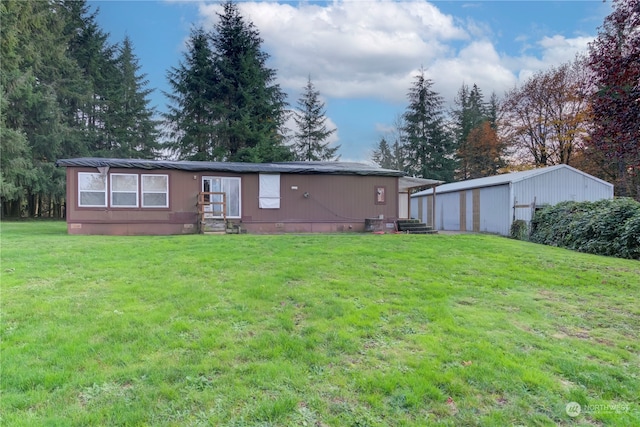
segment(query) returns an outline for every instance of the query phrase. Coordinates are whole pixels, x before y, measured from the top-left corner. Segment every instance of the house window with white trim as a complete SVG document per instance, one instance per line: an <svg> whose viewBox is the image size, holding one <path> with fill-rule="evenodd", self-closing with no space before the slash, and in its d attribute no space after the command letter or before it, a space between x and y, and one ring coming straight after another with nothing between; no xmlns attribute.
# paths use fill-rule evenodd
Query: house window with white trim
<svg viewBox="0 0 640 427"><path fill-rule="evenodd" d="M98 173L92 173L78 172L78 206L83 207L107 207L106 193L107 185L106 175Z"/></svg>
<svg viewBox="0 0 640 427"><path fill-rule="evenodd" d="M163 175L156 174L152 175L142 175L142 208L167 208L169 205L169 198L168 175Z"/></svg>
<svg viewBox="0 0 640 427"><path fill-rule="evenodd" d="M138 207L138 174L118 174L114 173L110 174L111 186L111 206L120 208L121 207L129 208L134 207Z"/></svg>
<svg viewBox="0 0 640 427"><path fill-rule="evenodd" d="M264 209L280 209L280 174L261 174L259 176L259 208Z"/></svg>

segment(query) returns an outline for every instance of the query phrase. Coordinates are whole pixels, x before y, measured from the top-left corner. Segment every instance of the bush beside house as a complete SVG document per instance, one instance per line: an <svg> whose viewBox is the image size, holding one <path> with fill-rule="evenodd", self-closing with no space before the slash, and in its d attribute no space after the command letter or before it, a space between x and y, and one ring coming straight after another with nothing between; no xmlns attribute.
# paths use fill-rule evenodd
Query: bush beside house
<svg viewBox="0 0 640 427"><path fill-rule="evenodd" d="M603 200L595 202L564 202L553 206L549 206L537 211L531 223L529 238L532 242L561 247L587 253L633 259L640 259L640 203L628 198L620 198L611 200Z"/></svg>

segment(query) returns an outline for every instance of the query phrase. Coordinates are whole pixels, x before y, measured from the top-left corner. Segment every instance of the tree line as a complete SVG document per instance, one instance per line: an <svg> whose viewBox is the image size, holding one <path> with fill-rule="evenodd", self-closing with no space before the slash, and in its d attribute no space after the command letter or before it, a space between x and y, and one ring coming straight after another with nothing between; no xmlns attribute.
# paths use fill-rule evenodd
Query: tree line
<svg viewBox="0 0 640 427"><path fill-rule="evenodd" d="M158 124L154 119L155 111L149 105L147 83L134 53L131 39L125 38L120 44L109 44L107 35L96 22L96 13L89 10L85 1L59 0L55 1L0 1L0 55L2 59L0 70L0 190L3 216L58 217L64 216L65 170L55 168L55 160L66 157L97 156L154 158L160 151Z"/></svg>
<svg viewBox="0 0 640 427"><path fill-rule="evenodd" d="M34 2L8 0L0 3L1 40L0 91L0 192L3 216L60 217L64 216L65 170L55 168L56 159L82 156L150 159L169 156L184 160L263 162L295 160L335 160L338 147L331 147L326 140L336 129L327 129L324 107L310 77L293 115L298 129L292 134L284 126L289 113L285 94L275 82L277 71L266 66L269 55L262 50L259 30L241 15L236 3L226 2L214 28L208 32L201 28L192 29L187 49L180 64L168 71L167 76L171 91L166 94L170 104L166 113L160 114L150 105L148 84L128 36L121 43L109 44L109 37L96 22L97 11L90 8L85 0L57 0Z"/></svg>
<svg viewBox="0 0 640 427"><path fill-rule="evenodd" d="M170 157L189 160L268 162L294 160L306 161L338 160L338 148L327 141L336 130L328 127L321 95L309 78L292 114L285 94L276 82L276 70L269 68L258 29L242 15L234 2L224 3L216 25L209 31L194 27L181 62L167 72L169 109L161 116L149 102L151 92L129 37L113 45L96 21L97 11L90 9L85 0L55 0L38 2L0 1L0 155L0 192L3 216L56 217L64 216L65 172L55 167L56 159L87 156L129 158ZM411 175L452 181L491 175L517 167L544 166L559 163L571 164L616 184L618 194L640 198L639 111L640 46L638 0L614 0L614 12L607 17L585 58L539 73L498 100L494 93L486 100L478 85L460 87L452 109L446 112L442 97L433 90L433 83L421 69L408 91L408 105L404 114L396 119L395 131L378 141L373 157L381 166L405 171ZM291 113L296 127L293 131L285 127Z"/></svg>
<svg viewBox="0 0 640 427"><path fill-rule="evenodd" d="M446 110L441 96L433 90L433 81L427 78L423 69L419 71L407 93L408 103L404 113L396 119L393 130L380 138L373 150L372 159L383 167L402 170L414 176L452 181L478 178L514 170L563 164L571 165L614 184L616 195L640 199L640 31L640 0L614 0L614 10L605 20L587 53L559 66L536 73L519 86L507 91L500 100L494 93L486 100L479 86L463 84L459 90L452 109Z"/></svg>

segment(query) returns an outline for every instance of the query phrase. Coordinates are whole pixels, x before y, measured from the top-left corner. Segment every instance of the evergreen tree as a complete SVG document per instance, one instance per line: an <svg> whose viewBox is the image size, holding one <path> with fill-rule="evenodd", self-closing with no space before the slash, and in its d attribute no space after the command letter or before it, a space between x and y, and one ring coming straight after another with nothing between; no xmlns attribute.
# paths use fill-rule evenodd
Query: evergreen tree
<svg viewBox="0 0 640 427"><path fill-rule="evenodd" d="M387 169L392 169L395 161L393 154L389 145L385 138L386 137L382 137L373 152L372 159L375 162L381 167Z"/></svg>
<svg viewBox="0 0 640 427"><path fill-rule="evenodd" d="M282 128L286 119L285 108L285 94L275 82L276 72L266 66L269 55L261 50L262 39L252 22L247 22L241 15L237 5L231 2L223 4L223 12L218 14L218 20L211 35L212 48L214 57L215 85L213 100L216 134L226 151L227 160L261 162L290 160L293 156L290 150L283 143Z"/></svg>
<svg viewBox="0 0 640 427"><path fill-rule="evenodd" d="M102 30L96 20L96 12L91 13L84 8L75 12L88 15L79 18L77 23L78 27L72 35L69 52L78 64L84 80L77 90L81 95L74 99L69 110L74 129L80 132L89 153L94 156L110 156L114 146L114 142L108 131L109 115L111 111L109 107L109 100L116 96L117 87L121 84L115 60L117 46L110 44L108 40L108 34Z"/></svg>
<svg viewBox="0 0 640 427"><path fill-rule="evenodd" d="M285 95L275 81L275 71L266 66L268 55L261 50L261 40L257 29L240 15L237 5L228 1L218 15L218 21L211 32L207 33L201 28L192 31L188 50L179 66L170 70L167 77L173 92L168 94L171 104L165 117L170 141L168 145L181 159L202 160L263 162L291 160L293 156L289 148L284 145L282 131L285 119Z"/></svg>
<svg viewBox="0 0 640 427"><path fill-rule="evenodd" d="M165 116L168 137L170 141L167 145L181 160L220 161L227 159L226 150L216 137L215 118L218 114L215 110L212 100L214 96L214 88L217 80L213 65L213 53L210 48L208 35L202 28L192 29L188 45L188 50L179 66L171 69L168 74L168 80L173 92L166 94L171 103Z"/></svg>
<svg viewBox="0 0 640 427"><path fill-rule="evenodd" d="M464 83L459 91L457 96L454 101L457 107L452 111L453 123L453 133L455 137L455 144L457 148L456 155L458 161L459 167L456 174L456 178L462 180L471 178L473 165L474 160L468 154L472 151L466 146L470 143L469 136L473 130L479 127L487 118L482 92L475 83L471 89Z"/></svg>
<svg viewBox="0 0 640 427"><path fill-rule="evenodd" d="M148 123L144 117L135 115L137 122L117 122L121 105L118 96L125 93L124 86L129 81L119 71L115 48L107 42L107 36L96 23L96 14L91 12L84 0L37 1L0 1L1 43L0 81L2 117L0 121L2 184L2 210L5 215L62 216L66 190L64 169L55 167L55 161L60 158L87 155L114 155L113 147L119 147L120 141L115 135L125 129L135 129ZM145 132L136 132L136 143L152 144L142 136ZM147 95L144 89L139 88L138 97Z"/></svg>
<svg viewBox="0 0 640 427"><path fill-rule="evenodd" d="M496 93L492 92L491 96L486 106L486 117L492 127L497 131L498 129L498 117L500 106L500 102L498 97Z"/></svg>
<svg viewBox="0 0 640 427"><path fill-rule="evenodd" d="M3 186L17 191L3 191L3 211L9 215L21 214L24 210L30 217L43 214L52 200L58 200L65 195L63 172L56 169L53 164L60 154L67 131L63 118L63 110L60 105L61 86L65 83L65 77L72 74L73 62L67 55L67 37L65 32L64 3L7 1L0 5L2 61L0 71L0 83L3 93L3 119L1 123L3 138L8 138L2 145L3 165L11 165L11 169L3 173ZM27 155L31 158L20 161L13 156ZM10 172L17 165L21 173Z"/></svg>
<svg viewBox="0 0 640 427"><path fill-rule="evenodd" d="M2 201L2 209L0 213L0 217L8 216L17 217L21 215L21 201L26 197L28 189L33 180L35 171L31 162L31 154L26 137L20 130L8 128L5 120L7 99L4 89L0 85L0 197Z"/></svg>
<svg viewBox="0 0 640 427"><path fill-rule="evenodd" d="M390 169L404 171L406 162L405 155L403 148L403 130L404 126L402 116L397 116L392 130L386 133L380 140L374 149L373 152L372 160L382 167ZM394 141L390 144L388 141Z"/></svg>
<svg viewBox="0 0 640 427"><path fill-rule="evenodd" d="M413 85L408 92L409 104L403 116L404 122L403 130L404 136L404 147L407 164L405 168L406 172L414 176L449 181L453 179L456 164L454 159L455 153L453 142L444 125L443 100L441 96L432 90L433 82L425 77L423 69L416 77Z"/></svg>
<svg viewBox="0 0 640 427"><path fill-rule="evenodd" d="M504 158L505 149L497 134L497 117L499 105L496 94L492 94L489 102L485 102L481 89L475 83L470 90L467 85L463 84L455 100L456 108L452 110L453 124L453 133L455 137L456 155L458 162L458 168L456 172L456 179L461 180L472 179L496 174L498 170L506 165Z"/></svg>
<svg viewBox="0 0 640 427"><path fill-rule="evenodd" d="M299 111L294 111L294 120L297 126L297 129L294 135L295 142L293 147L295 152L296 160L309 161L315 161L338 160L339 156L336 157L336 153L341 146L331 147L329 142L325 142L329 136L336 132L336 129L327 129L324 104L319 98L320 94L315 88L310 77L298 102Z"/></svg>
<svg viewBox="0 0 640 427"><path fill-rule="evenodd" d="M115 157L153 159L159 147L158 138L157 123L153 120L154 108L149 107L149 101L147 97L152 93L152 89L145 89L147 82L144 74L140 74L140 66L134 53L131 41L127 35L122 43L116 61L117 75L119 83L114 89L109 104L108 132L112 140L111 145L111 155Z"/></svg>

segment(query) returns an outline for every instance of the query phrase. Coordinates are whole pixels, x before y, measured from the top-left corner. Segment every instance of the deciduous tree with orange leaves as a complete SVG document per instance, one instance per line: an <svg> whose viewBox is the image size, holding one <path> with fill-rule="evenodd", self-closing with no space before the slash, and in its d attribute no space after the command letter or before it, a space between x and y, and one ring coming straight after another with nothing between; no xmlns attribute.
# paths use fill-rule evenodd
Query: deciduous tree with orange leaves
<svg viewBox="0 0 640 427"><path fill-rule="evenodd" d="M512 150L520 162L536 167L547 166L558 164L571 164L577 151L583 147L589 124L587 101L584 84L586 77L583 59L577 58L574 62L539 72L527 80L521 87L513 89L506 94L502 106L501 129Z"/></svg>
<svg viewBox="0 0 640 427"><path fill-rule="evenodd" d="M467 160L468 167L467 171L469 179L479 178L498 174L501 168L507 165L503 157L504 150L504 146L497 134L496 130L491 124L490 120L486 120L470 131L465 144L459 151L459 156Z"/></svg>

